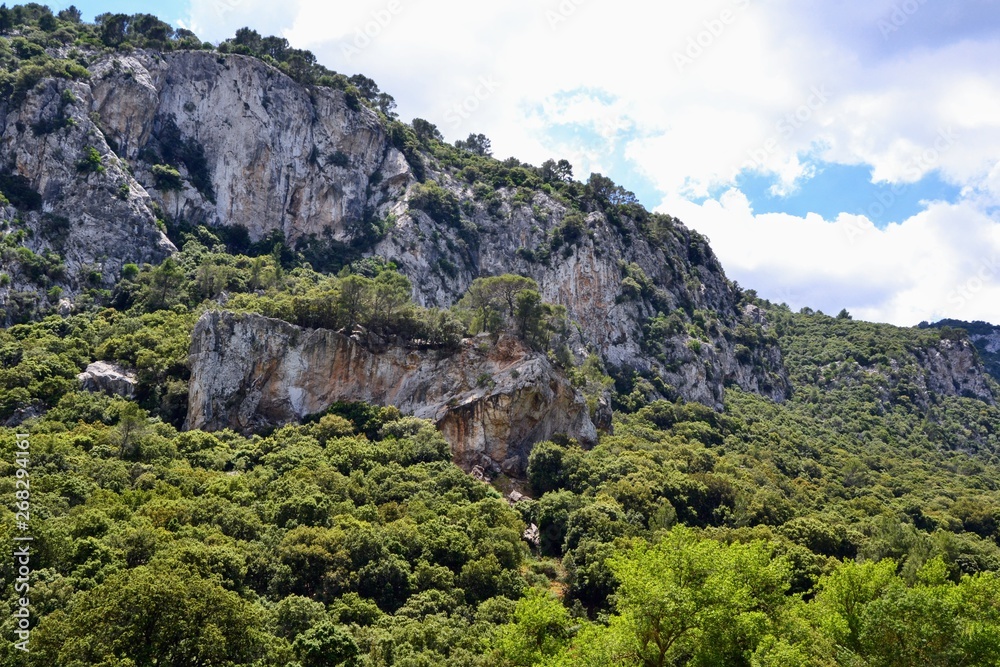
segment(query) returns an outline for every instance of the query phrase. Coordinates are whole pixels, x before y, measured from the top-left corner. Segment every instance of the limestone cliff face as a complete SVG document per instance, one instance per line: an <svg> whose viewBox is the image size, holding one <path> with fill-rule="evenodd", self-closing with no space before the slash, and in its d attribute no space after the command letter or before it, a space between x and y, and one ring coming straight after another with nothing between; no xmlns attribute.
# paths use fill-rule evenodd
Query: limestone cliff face
<svg viewBox="0 0 1000 667"><path fill-rule="evenodd" d="M57 284L73 297L89 287L110 287L125 263L157 263L176 250L158 226L157 219L246 228L252 241L280 231L292 243L302 239L347 243L361 235L365 218L387 216L412 178L406 161L390 143L375 113L364 107L353 108L341 91L305 88L257 59L204 52L157 53L137 51L132 54L93 54L88 81L44 80L23 99L0 104L0 188L12 203L0 209L0 228L10 233L25 231L19 245L53 258L43 275L9 251L0 260L0 270L12 277L12 285L0 289L0 308L13 292L43 292ZM181 178L165 177L158 165L176 166Z"/></svg>
<svg viewBox="0 0 1000 667"><path fill-rule="evenodd" d="M11 287L0 290L0 306L11 291L42 291L55 283L74 293L88 286L111 285L125 263L159 262L176 249L157 226L148 195L110 148L89 114L89 85L49 80L38 85L18 107L11 109L0 105L0 187L11 204L0 209L0 227L8 234L21 236L20 245L38 256L59 255L61 262L51 260L43 277L23 256L19 258L6 251L0 259L0 269L12 277Z"/></svg>
<svg viewBox="0 0 1000 667"><path fill-rule="evenodd" d="M262 426L284 424L321 411L338 401L360 401L397 406L402 412L435 421L451 445L456 462L467 469L477 465L515 475L523 475L531 445L561 432L591 445L598 437L585 400L548 361L513 338L502 338L496 343L477 339L465 340L456 352L420 351L395 347L371 352L358 339L327 330L308 330L261 316L212 311L199 318L192 339L188 427L213 430L229 427L246 433Z"/></svg>
<svg viewBox="0 0 1000 667"><path fill-rule="evenodd" d="M178 160L186 183L178 190L159 188L155 196L169 216L195 223L244 226L254 240L280 230L290 242L313 235L343 242L354 240L357 225L400 193L412 177L402 155L390 145L376 114L365 107L351 108L343 92L324 88L307 88L260 61L250 57L197 52L108 57L93 67L90 103L121 157L135 163L145 185L157 185L150 168L156 161Z"/></svg>
<svg viewBox="0 0 1000 667"><path fill-rule="evenodd" d="M959 396L978 399L993 405L997 400L987 374L972 342L967 339L959 340L943 339L935 345L916 352L918 362L925 372L926 389L934 393L947 396Z"/></svg>
<svg viewBox="0 0 1000 667"><path fill-rule="evenodd" d="M539 282L545 301L566 306L569 317L579 324L578 352L596 350L608 365L657 376L681 397L721 409L725 384L731 383L781 402L790 390L778 347L773 340L742 349L737 331L750 331L763 342L769 325L760 309L740 307L740 290L729 282L706 240L676 221L655 240L626 215L613 223L600 211L591 212L585 218L586 232L577 242L565 245L541 260L538 250L546 247L571 212L565 205L540 190L529 200L514 201L518 189L501 189L496 194L502 204L488 209L467 185L440 171L433 176L464 205L464 230L438 222L420 210L409 210L371 253L392 258L415 285L415 298L425 306L449 306L459 298L476 277L512 273L529 276ZM649 322L658 315L675 315L678 326L668 331L650 331ZM642 281L638 291L627 281ZM694 322L697 335L687 325Z"/></svg>

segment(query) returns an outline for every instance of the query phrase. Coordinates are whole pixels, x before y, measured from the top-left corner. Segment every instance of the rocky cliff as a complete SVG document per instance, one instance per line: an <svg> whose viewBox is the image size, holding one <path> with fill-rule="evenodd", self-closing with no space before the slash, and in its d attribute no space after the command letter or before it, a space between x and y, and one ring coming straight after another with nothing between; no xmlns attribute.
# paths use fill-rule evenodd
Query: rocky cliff
<svg viewBox="0 0 1000 667"><path fill-rule="evenodd" d="M292 247L308 244L332 250L368 241L366 253L392 259L413 282L416 300L423 305L451 306L476 277L506 273L526 274L539 282L546 300L565 306L578 325L577 354L595 351L625 379L635 371L655 380L661 391L721 408L723 387L730 383L782 401L788 388L777 346L767 340L765 320L742 310L740 292L727 279L705 240L674 220L654 239L634 215L610 215L596 206L587 214L576 239L565 232L574 211L565 200L536 188L502 187L484 197L484 183L458 175L424 146L418 150L429 180L439 183L460 207L460 220L437 219L410 205L415 181L411 167L391 140L385 119L339 90L301 85L257 58L200 51L136 52L89 54L90 78L82 81L46 80L27 93L25 100L0 111L5 172L29 193L0 213L0 218L26 231L20 243L36 255L32 259L5 252L0 269L15 279L0 291L0 302L18 293L46 293L55 285L73 299L89 289L111 287L126 262L158 262L174 249L157 226L158 221L245 229L251 242L279 231ZM371 244L372 221L382 221L384 238ZM557 252L541 254L561 234L568 240ZM669 327L649 327L659 314L672 319ZM739 328L750 331L755 343L741 346Z"/></svg>
<svg viewBox="0 0 1000 667"><path fill-rule="evenodd" d="M0 289L0 303L19 292L44 292L56 285L71 297L91 288L112 286L125 263L159 262L176 249L163 233L163 220L245 228L250 241L278 232L291 242L307 238L346 243L361 234L365 217L388 214L412 178L401 154L389 144L384 127L371 109L350 104L341 90L304 87L255 58L200 52L159 53L136 51L131 54L91 54L89 80L45 79L20 99L0 104L0 188L11 204L0 208L0 223L11 234L24 230L18 243L37 257L7 252L0 261L0 269L13 279Z"/></svg>
<svg viewBox="0 0 1000 667"><path fill-rule="evenodd" d="M322 411L337 401L362 401L395 406L405 413L435 421L451 445L455 461L468 470L477 465L515 475L523 475L532 444L562 433L589 445L596 441L597 433L585 400L549 362L513 338L464 340L457 351L421 351L396 347L371 351L357 338L326 330L308 330L261 316L209 311L198 320L192 339L188 427L211 430L229 427L243 432L291 422Z"/></svg>
<svg viewBox="0 0 1000 667"><path fill-rule="evenodd" d="M996 400L994 389L995 385L986 372L973 343L967 339L943 339L935 345L915 352L917 359L924 372L926 390L944 396L958 396L977 399L993 405Z"/></svg>
<svg viewBox="0 0 1000 667"><path fill-rule="evenodd" d="M994 380L1000 381L1000 326L981 321L969 322L951 319L946 319L933 324L921 323L920 328L961 329L967 333L969 339L975 347L984 368L991 375Z"/></svg>

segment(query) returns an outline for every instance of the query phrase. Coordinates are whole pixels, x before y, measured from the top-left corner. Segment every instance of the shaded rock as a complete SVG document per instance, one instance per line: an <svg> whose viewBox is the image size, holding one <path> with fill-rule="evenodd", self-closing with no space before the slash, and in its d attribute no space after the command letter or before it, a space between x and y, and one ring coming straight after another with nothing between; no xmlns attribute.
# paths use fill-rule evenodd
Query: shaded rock
<svg viewBox="0 0 1000 667"><path fill-rule="evenodd" d="M42 407L38 405L32 405L27 407L17 408L14 412L2 425L7 428L15 428L19 426L24 422L42 415L44 411Z"/></svg>

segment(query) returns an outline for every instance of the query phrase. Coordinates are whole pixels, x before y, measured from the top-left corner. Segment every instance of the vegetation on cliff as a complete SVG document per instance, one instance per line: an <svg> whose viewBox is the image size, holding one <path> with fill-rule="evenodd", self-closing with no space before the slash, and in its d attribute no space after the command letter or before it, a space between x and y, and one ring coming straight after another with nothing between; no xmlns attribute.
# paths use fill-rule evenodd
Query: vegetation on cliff
<svg viewBox="0 0 1000 667"><path fill-rule="evenodd" d="M259 58L303 83L344 89L350 104L375 108L418 179L408 207L454 230L468 249L481 242L466 208L494 212L543 192L569 209L541 243L517 255L537 266L569 259L592 234L589 215L599 213L622 235L637 234L672 252L676 302L637 265L622 265L621 303L645 299L644 352L664 365L677 362L670 337L685 334L690 351L723 339L751 366L766 346L779 345L794 392L784 404L729 386L723 413L676 399L652 376L621 372L613 384L598 356L580 348L565 310L543 302L537 282L516 275L480 276L452 309L422 308L411 301L412 285L391 263L346 249L323 256L273 236L252 243L245 233L168 221L180 252L157 266L126 264L113 291L95 283L76 296L76 314L41 316L57 304L61 257L20 248L26 229L5 228L1 250L38 283L47 302L10 296L0 341L0 461L0 494L13 499L15 432L27 431L31 442L32 650L25 662L9 641L0 643L0 665L136 667L149 665L362 666L699 665L995 665L1000 645L1000 414L997 385L974 365L945 392L937 390L927 350L956 349L967 339L958 329L904 329L776 306L737 289L733 307L760 313L770 326L737 324L736 315L695 308L701 267L716 263L704 239L667 216L648 213L627 190L598 175L576 182L565 160L534 166L493 158L482 134L449 146L429 121L395 121L392 100L367 78L335 74L283 40L243 30L216 50ZM521 502L508 503L497 489L460 471L433 426L385 407L340 403L312 421L250 436L180 430L186 411L190 332L201 309L221 306L315 327L350 330L376 346L388 342L445 352L464 335L514 333L550 355L593 400L612 391L615 429L588 451L564 437L534 447ZM89 55L104 49L216 49L148 15L107 14L87 25L73 8L56 12L30 4L0 9L0 89L10 105L45 77L86 79ZM134 401L79 390L76 374L98 359L123 363L139 377ZM41 198L11 173L0 172L1 202L37 209ZM16 575L10 564L0 570L4 606L0 634L13 637ZM0 509L0 540L9 545L17 529L13 511ZM473 199L462 200L427 175L467 185ZM177 187L174 162L155 171L165 188ZM86 151L77 167L96 174L102 158ZM369 221L373 242L393 224ZM192 172L197 154L172 155Z"/></svg>

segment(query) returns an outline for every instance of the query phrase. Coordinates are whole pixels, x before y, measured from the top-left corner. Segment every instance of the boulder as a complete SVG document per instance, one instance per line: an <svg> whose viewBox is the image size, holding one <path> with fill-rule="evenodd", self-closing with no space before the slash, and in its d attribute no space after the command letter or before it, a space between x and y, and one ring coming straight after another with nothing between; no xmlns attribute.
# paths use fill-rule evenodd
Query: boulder
<svg viewBox="0 0 1000 667"><path fill-rule="evenodd" d="M104 361L98 361L89 365L86 370L78 375L78 380L82 389L94 392L100 392L124 397L130 399L134 397L138 379L134 374L119 365Z"/></svg>

